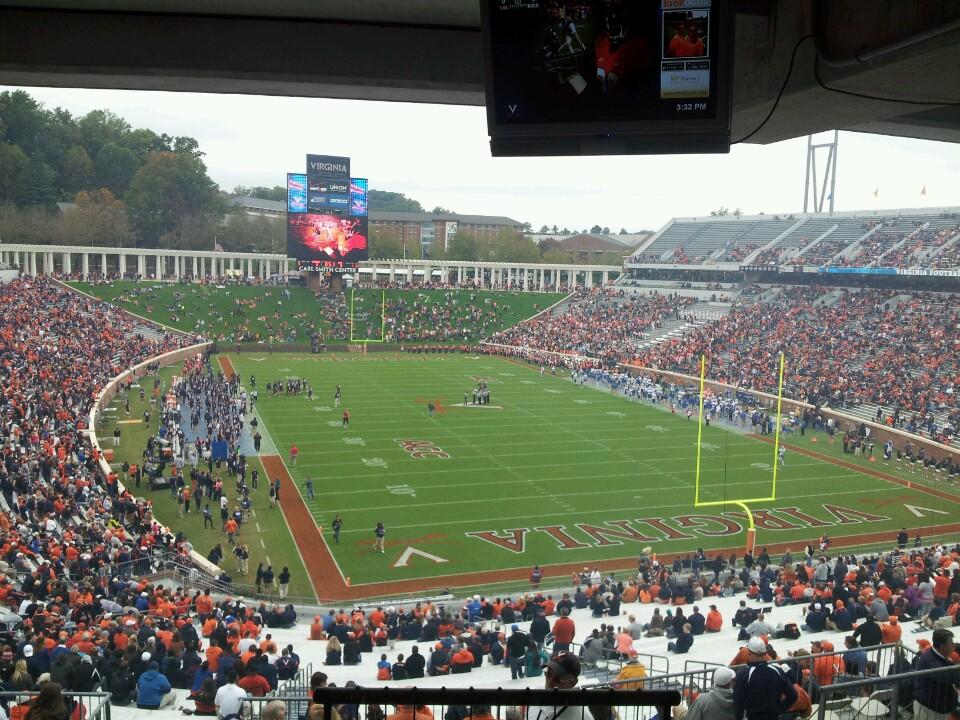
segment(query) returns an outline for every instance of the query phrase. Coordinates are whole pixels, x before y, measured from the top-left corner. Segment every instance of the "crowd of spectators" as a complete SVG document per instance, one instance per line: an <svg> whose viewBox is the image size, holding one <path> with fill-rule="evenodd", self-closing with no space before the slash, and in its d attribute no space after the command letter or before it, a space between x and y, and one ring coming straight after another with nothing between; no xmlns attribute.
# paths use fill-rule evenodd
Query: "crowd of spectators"
<svg viewBox="0 0 960 720"><path fill-rule="evenodd" d="M639 355L639 364L694 374L702 353L710 357L710 377L724 382L766 392L777 392L779 352L786 353L785 394L796 399L820 400L842 406L868 402L890 408L899 408L905 424L914 413L920 418L935 410L955 411L957 407L955 350L958 313L954 296L924 293L899 298L895 307L890 304L897 292L876 290L835 290L833 301L817 303L829 290L816 287L793 287L764 303L740 302L725 317Z"/></svg>
<svg viewBox="0 0 960 720"><path fill-rule="evenodd" d="M137 703L145 708L167 706L176 698L170 687L200 691L206 679L223 686L239 671L245 677L265 676L265 683L250 681L248 686L274 689L285 671L290 676L289 648L279 652L265 628L292 626L297 616L291 607L252 607L227 599L217 605L209 595L150 585L140 579L155 570L155 562L178 554L186 564L192 546L182 535L170 533L153 518L151 502L133 496L114 473L102 477L99 451L91 446L84 432L93 400L106 382L129 367L186 342L181 336L143 337L135 321L115 308L68 291L48 279L24 277L0 287L0 298L5 310L0 326L0 405L3 462L0 468L0 599L22 617L22 631L8 635L0 675L4 689L31 690L39 685L42 693L31 705L56 704L61 691L109 690L115 704Z"/></svg>
<svg viewBox="0 0 960 720"><path fill-rule="evenodd" d="M622 290L580 289L569 302L537 317L496 334L492 337L491 342L509 346L517 346L531 350L591 357L602 363L613 364L636 355L638 346L650 332L668 320L682 319L685 311L695 303L695 299L685 296L657 294L652 295L624 294Z"/></svg>

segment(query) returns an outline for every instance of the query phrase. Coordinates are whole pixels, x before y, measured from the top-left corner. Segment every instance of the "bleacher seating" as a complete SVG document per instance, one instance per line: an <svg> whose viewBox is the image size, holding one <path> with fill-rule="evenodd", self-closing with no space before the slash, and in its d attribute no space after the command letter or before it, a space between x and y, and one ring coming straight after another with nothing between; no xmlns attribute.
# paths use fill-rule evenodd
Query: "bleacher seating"
<svg viewBox="0 0 960 720"><path fill-rule="evenodd" d="M893 212L886 216L873 213L832 215L728 217L678 220L669 224L646 249L631 258L631 262L709 265L718 263L777 264L816 266L832 265L861 267L881 264L885 267L955 267L960 257L960 249L950 242L960 231L960 209L925 213L920 211ZM950 243L946 250L940 249Z"/></svg>

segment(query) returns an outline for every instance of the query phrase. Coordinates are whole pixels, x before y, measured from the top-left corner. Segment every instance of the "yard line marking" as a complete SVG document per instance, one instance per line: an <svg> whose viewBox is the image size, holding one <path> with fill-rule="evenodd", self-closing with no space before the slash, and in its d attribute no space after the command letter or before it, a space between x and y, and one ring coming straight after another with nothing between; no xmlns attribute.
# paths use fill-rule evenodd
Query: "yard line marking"
<svg viewBox="0 0 960 720"><path fill-rule="evenodd" d="M264 550L266 547L266 545L263 539L261 537L260 542L261 546Z"/></svg>
<svg viewBox="0 0 960 720"><path fill-rule="evenodd" d="M256 523L255 524L256 528L258 533L261 532L261 529L258 522Z"/></svg>

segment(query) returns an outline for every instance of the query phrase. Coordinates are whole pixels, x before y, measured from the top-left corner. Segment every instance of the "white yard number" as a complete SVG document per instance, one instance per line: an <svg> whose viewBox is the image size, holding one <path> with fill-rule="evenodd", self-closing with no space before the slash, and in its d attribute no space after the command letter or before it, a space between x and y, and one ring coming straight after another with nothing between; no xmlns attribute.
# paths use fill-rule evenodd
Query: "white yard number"
<svg viewBox="0 0 960 720"><path fill-rule="evenodd" d="M391 494L402 495L409 495L412 497L416 497L416 492L414 488L406 484L399 485L387 485L386 487L390 492Z"/></svg>
<svg viewBox="0 0 960 720"><path fill-rule="evenodd" d="M346 445L354 445L365 446L365 441L360 437L346 437L342 439Z"/></svg>
<svg viewBox="0 0 960 720"><path fill-rule="evenodd" d="M387 462L382 458L362 458L363 465L370 467L388 468Z"/></svg>

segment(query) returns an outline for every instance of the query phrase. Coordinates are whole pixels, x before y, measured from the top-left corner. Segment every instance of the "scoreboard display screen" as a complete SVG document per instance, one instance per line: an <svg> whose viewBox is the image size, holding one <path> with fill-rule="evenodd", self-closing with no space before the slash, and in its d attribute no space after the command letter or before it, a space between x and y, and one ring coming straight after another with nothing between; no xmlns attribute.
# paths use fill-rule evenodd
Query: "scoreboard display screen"
<svg viewBox="0 0 960 720"><path fill-rule="evenodd" d="M288 215L287 242L287 255L297 261L299 269L313 270L355 268L359 262L368 259L368 225L366 217L353 217L331 213L304 213Z"/></svg>

